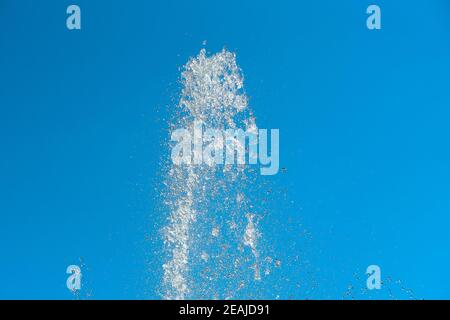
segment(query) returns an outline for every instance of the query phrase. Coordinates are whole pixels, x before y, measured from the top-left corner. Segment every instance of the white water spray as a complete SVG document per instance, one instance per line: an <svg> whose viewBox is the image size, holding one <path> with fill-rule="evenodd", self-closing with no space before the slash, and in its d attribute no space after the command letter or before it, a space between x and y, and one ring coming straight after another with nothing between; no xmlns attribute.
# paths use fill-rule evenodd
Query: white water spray
<svg viewBox="0 0 450 320"><path fill-rule="evenodd" d="M232 298L248 281L248 273L251 268L251 281L260 281L258 242L260 234L257 228L257 219L248 193L251 185L255 183L255 171L245 165L225 165L219 166L197 165L175 165L170 163L167 168L168 172L165 183L165 204L169 212L168 224L164 229L164 240L168 257L164 266L164 298L169 299L208 298ZM256 130L255 120L248 107L248 99L243 89L243 75L236 63L236 55L226 50L208 57L203 48L197 57L190 59L185 66L181 76L183 89L171 128L193 128L195 122L201 121L205 126L218 129L239 128L246 130Z"/></svg>

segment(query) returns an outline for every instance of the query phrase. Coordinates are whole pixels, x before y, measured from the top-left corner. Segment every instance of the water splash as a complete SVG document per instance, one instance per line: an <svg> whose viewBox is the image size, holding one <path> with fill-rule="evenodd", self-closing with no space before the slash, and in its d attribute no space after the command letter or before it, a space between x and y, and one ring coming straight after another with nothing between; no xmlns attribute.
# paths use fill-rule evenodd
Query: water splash
<svg viewBox="0 0 450 320"><path fill-rule="evenodd" d="M257 242L260 235L258 231L254 222L254 219L255 215L251 214L247 214L248 223L246 229L245 228L244 240L244 244L249 247L250 247L253 255L255 259L254 272L254 279L256 280L260 280L261 278L258 265L259 253L257 249Z"/></svg>
<svg viewBox="0 0 450 320"><path fill-rule="evenodd" d="M257 213L249 213L256 209L252 202L250 187L257 178L257 172L246 165L226 165L218 166L198 165L175 165L167 163L167 175L165 181L164 201L169 213L168 223L163 232L168 258L163 267L164 298L169 299L206 298L231 298L248 283L250 272L252 281L261 279L259 272L259 249L257 245L261 233L257 228ZM188 61L181 74L182 94L170 125L170 130L181 128L193 130L194 124L200 121L207 127L222 130L232 128L240 128L244 130L256 130L255 119L248 106L248 98L243 89L243 75L236 63L236 54L224 50L208 57L203 48L198 55ZM245 247L250 248L250 252L245 251Z"/></svg>

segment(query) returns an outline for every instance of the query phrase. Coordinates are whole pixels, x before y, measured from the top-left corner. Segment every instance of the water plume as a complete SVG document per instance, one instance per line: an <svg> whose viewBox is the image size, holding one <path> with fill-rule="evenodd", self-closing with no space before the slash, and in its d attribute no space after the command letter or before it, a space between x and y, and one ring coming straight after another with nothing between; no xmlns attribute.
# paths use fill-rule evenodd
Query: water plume
<svg viewBox="0 0 450 320"><path fill-rule="evenodd" d="M166 166L167 174L165 178L164 203L168 213L167 225L163 230L163 234L167 258L163 266L163 275L164 299L185 299L236 298L238 293L251 281L261 280L259 269L259 249L258 242L262 233L258 230L259 212L254 204L255 198L253 188L258 178L258 170L247 165L221 165L211 166L206 164L178 165L168 162ZM236 55L225 50L209 56L203 48L198 55L190 59L183 68L181 75L182 93L171 120L169 131L180 128L194 130L195 123L201 122L205 127L222 130L240 128L244 130L256 130L255 118L248 105L249 100L244 90L244 80L242 72L236 62Z"/></svg>

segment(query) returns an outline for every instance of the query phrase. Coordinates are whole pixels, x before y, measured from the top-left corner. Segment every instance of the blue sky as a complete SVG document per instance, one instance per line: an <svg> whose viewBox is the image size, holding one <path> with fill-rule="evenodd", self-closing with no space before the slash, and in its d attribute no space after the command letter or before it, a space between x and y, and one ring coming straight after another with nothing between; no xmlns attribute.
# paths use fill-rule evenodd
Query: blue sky
<svg viewBox="0 0 450 320"><path fill-rule="evenodd" d="M300 252L316 272L317 289L309 296L298 293L285 281L280 290L299 298L342 298L349 285L364 287L366 266L376 264L382 268L382 276L398 280L418 298L450 298L450 238L448 230L450 223L450 108L450 6L447 0L417 1L183 1L73 1L82 9L82 31L68 31L65 24L68 1L0 0L0 268L2 275L0 298L70 299L74 296L66 289L66 266L84 261L82 298L159 299L162 256L159 229L163 220L159 203L161 144L167 124L167 106L175 106L179 93L180 67L200 50L205 39L207 51L216 52L225 47L237 54L237 60L245 75L245 88L261 128L280 128L281 165L288 171L270 179L284 190L290 205L274 205L271 219L301 224L312 234L306 248L288 223L265 231L275 251L287 256ZM365 26L367 6L373 2L382 8L382 31L369 31ZM398 282L392 285L396 298L406 298ZM283 273L296 273L297 266L284 265ZM369 296L390 298L388 290Z"/></svg>

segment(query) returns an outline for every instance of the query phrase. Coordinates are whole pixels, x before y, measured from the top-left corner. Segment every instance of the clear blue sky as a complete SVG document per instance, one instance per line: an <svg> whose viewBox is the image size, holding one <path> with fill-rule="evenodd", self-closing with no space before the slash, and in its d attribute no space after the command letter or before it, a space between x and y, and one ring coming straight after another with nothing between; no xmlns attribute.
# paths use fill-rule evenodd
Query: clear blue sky
<svg viewBox="0 0 450 320"><path fill-rule="evenodd" d="M281 298L342 298L349 286L364 287L366 266L376 264L382 268L382 276L402 281L390 284L396 298L407 298L400 286L412 289L416 298L450 298L450 50L450 4L448 0L374 1L143 1L64 1L0 0L0 267L1 273L0 298L74 298L65 286L67 265L85 261L82 298L150 298L159 298L158 287L161 280L161 241L158 233L162 219L158 201L162 132L166 125L165 105L175 105L179 92L179 68L201 49L205 39L207 51L215 52L225 47L237 53L237 60L246 77L245 87L261 128L280 128L281 138L281 164L288 172L269 178L284 189L290 205L273 206L273 221L290 221L267 235L282 262L301 252L302 264L307 261L317 287L312 293L298 292L288 280L280 283ZM382 31L367 31L365 10L371 2L382 6ZM65 24L67 5L77 3L82 9L82 31L68 31ZM299 221L311 233L307 245L296 232ZM281 265L286 275L297 271L294 263ZM390 297L387 290L357 297Z"/></svg>

